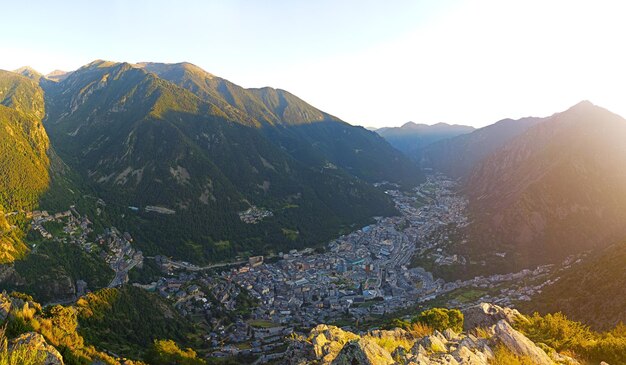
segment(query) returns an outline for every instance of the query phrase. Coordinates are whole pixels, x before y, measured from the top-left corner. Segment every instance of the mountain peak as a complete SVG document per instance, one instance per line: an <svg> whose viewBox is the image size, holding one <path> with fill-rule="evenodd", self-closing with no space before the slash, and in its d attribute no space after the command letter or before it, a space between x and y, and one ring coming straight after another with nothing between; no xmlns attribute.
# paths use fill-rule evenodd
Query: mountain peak
<svg viewBox="0 0 626 365"><path fill-rule="evenodd" d="M577 116L578 118L582 118L592 120L602 119L605 115L606 116L612 115L620 118L622 117L605 108L601 106L594 104L588 100L584 100L572 106L568 109L562 112L554 114L553 116L560 116L563 118L567 118L571 119L571 117ZM576 118L571 120L577 120Z"/></svg>
<svg viewBox="0 0 626 365"><path fill-rule="evenodd" d="M110 67L115 65L118 64L117 62L104 60L100 59L97 59L93 61L82 67L83 68L88 68L86 69L93 68L99 68Z"/></svg>
<svg viewBox="0 0 626 365"><path fill-rule="evenodd" d="M588 100L583 100L568 109L569 110L588 110L592 108L597 108L599 107Z"/></svg>
<svg viewBox="0 0 626 365"><path fill-rule="evenodd" d="M146 71L158 74L162 74L166 72L176 71L176 70L190 73L191 74L201 75L209 79L215 78L216 76L206 71L200 67L196 65L189 62L183 61L184 62L172 63L146 62L139 62L131 65L134 66L132 67L145 69Z"/></svg>
<svg viewBox="0 0 626 365"><path fill-rule="evenodd" d="M410 121L404 124L399 128L404 129L411 129L416 128L421 126L425 126L425 124L418 124L414 122Z"/></svg>
<svg viewBox="0 0 626 365"><path fill-rule="evenodd" d="M45 76L46 79L54 81L61 81L68 77L72 72L65 71L59 70L58 69L51 72L46 75Z"/></svg>
<svg viewBox="0 0 626 365"><path fill-rule="evenodd" d="M34 80L39 80L43 75L31 67L29 66L23 66L13 71L13 72L24 76Z"/></svg>

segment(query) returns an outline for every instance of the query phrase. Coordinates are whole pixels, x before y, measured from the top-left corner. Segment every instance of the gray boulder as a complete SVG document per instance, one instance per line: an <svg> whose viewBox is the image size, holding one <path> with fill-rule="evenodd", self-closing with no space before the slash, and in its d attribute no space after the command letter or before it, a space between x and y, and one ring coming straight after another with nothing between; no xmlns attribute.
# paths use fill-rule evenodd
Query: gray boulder
<svg viewBox="0 0 626 365"><path fill-rule="evenodd" d="M519 356L529 356L535 365L553 365L554 363L545 352L545 351L537 346L525 336L511 327L506 320L500 320L496 325L495 329L496 337L500 341L513 353Z"/></svg>
<svg viewBox="0 0 626 365"><path fill-rule="evenodd" d="M446 352L447 349L445 344L438 336L434 335L430 335L423 338L415 343L412 349L412 353L417 354L421 353L425 350L426 353L431 353Z"/></svg>
<svg viewBox="0 0 626 365"><path fill-rule="evenodd" d="M520 314L517 310L509 308L504 308L494 304L488 303L482 303L475 306L470 307L462 311L464 316L464 323L463 327L465 331L478 327L482 327L486 328L494 325L501 320L505 320L511 323L520 320L527 320L524 316Z"/></svg>
<svg viewBox="0 0 626 365"><path fill-rule="evenodd" d="M407 364L408 362L407 356L408 356L407 352L405 348L401 346L398 346L391 354L392 357L394 361L398 364Z"/></svg>
<svg viewBox="0 0 626 365"><path fill-rule="evenodd" d="M388 352L372 340L367 338L361 338L346 343L337 356L332 362L333 365L350 365L354 364L365 365L390 365L396 363Z"/></svg>
<svg viewBox="0 0 626 365"><path fill-rule="evenodd" d="M454 330L450 329L446 329L445 331L444 329L443 335L446 339L448 341L454 341L459 339L459 336Z"/></svg>

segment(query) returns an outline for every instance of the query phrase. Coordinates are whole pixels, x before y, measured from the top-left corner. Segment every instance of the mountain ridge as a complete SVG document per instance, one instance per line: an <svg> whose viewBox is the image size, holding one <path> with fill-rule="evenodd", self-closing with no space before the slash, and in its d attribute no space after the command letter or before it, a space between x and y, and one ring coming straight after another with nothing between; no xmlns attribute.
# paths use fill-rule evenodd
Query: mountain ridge
<svg viewBox="0 0 626 365"><path fill-rule="evenodd" d="M619 139L626 134L626 119L588 102L581 102L563 112L547 117L477 163L465 182L464 191L469 198L469 213L473 223L469 230L471 244L463 250L467 253L480 252L490 257L488 251L507 253L506 259L491 258L518 267L525 267L562 260L568 255L604 247L626 236L626 232L620 222L626 219L622 207L626 206L626 184L626 170L620 162L626 160L626 151Z"/></svg>
<svg viewBox="0 0 626 365"><path fill-rule="evenodd" d="M421 150L436 142L472 132L476 129L474 127L456 124L438 123L432 125L424 124L419 124L412 122L408 122L399 127L392 127L378 128L375 132L380 135L396 148L403 152L408 156L417 160Z"/></svg>
<svg viewBox="0 0 626 365"><path fill-rule="evenodd" d="M160 77L154 73L130 64L97 60L73 72L61 82L46 84L48 111L45 125L61 157L95 186L97 191L118 206L164 207L177 213L168 217L140 214L135 219L153 227L140 229L139 238L145 242L156 242L171 255L185 255L184 259L222 259L243 251L260 253L268 250L270 242L259 241L262 235L284 247L295 244L286 232L296 232L297 244L314 244L330 238L346 224L366 224L372 216L393 214L394 208L388 197L368 184L386 175L373 164L392 170L404 164L397 176L407 176L415 182L421 178L417 168L376 135L331 118L323 122L291 126L264 124L244 115L245 109L237 109L224 99L217 104L206 98L206 92L192 91ZM174 228L169 235L157 234L155 221L166 226L184 226L189 219L207 219L220 225L195 224L191 243L165 246L165 240L179 241L185 234ZM239 221L238 213L255 204L275 212L268 221L250 226ZM291 113L286 105L282 120L299 121L306 113ZM267 98L264 103L277 110L282 107L271 103L272 91L252 91ZM249 95L247 91L232 84L231 89ZM309 106L302 109L296 104L295 110L317 110ZM288 142L299 148L294 151L285 146ZM120 222L129 229L133 229L130 222ZM217 248L223 240L227 249ZM289 94L282 92L290 106ZM149 253L157 247L145 246ZM193 256L189 251L191 247L196 247ZM369 159L362 154L369 154L375 158ZM324 233L315 238L314 232ZM339 139L336 131L344 134Z"/></svg>

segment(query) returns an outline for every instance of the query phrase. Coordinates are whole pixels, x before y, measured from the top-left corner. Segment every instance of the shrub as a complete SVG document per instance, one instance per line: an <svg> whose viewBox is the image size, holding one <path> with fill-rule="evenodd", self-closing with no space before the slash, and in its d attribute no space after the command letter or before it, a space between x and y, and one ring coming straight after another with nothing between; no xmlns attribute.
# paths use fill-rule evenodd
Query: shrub
<svg viewBox="0 0 626 365"><path fill-rule="evenodd" d="M416 323L421 323L439 331L443 331L446 329L451 329L457 332L461 332L463 328L463 320L464 322L463 314L458 309L432 308L421 313L411 322Z"/></svg>
<svg viewBox="0 0 626 365"><path fill-rule="evenodd" d="M578 347L590 340L593 336L592 331L586 326L579 322L568 320L565 315L559 312L554 314L549 314L543 317L536 313L530 317L528 322L520 322L518 325L522 331L532 340L536 342L544 343L557 351Z"/></svg>
<svg viewBox="0 0 626 365"><path fill-rule="evenodd" d="M366 336L375 342L381 347L391 353L398 347L403 347L406 351L410 350L413 344L409 339L403 338L384 337Z"/></svg>
<svg viewBox="0 0 626 365"><path fill-rule="evenodd" d="M418 322L411 322L396 318L391 320L389 324L382 327L385 329L389 329L400 328L406 330L410 334L412 338L421 338L425 336L433 333L433 328L424 323Z"/></svg>
<svg viewBox="0 0 626 365"><path fill-rule="evenodd" d="M207 363L202 359L198 359L195 351L189 348L185 349L180 349L174 341L170 340L155 340L146 357L151 364L158 365L168 365L172 364L191 365L204 365Z"/></svg>
<svg viewBox="0 0 626 365"><path fill-rule="evenodd" d="M611 364L626 364L626 337L615 337L611 335L605 335L594 341L590 341L581 345L577 352L581 353L586 359L596 362L605 361Z"/></svg>
<svg viewBox="0 0 626 365"><path fill-rule="evenodd" d="M526 322L521 322L516 325L520 330L535 343L543 343L561 353L570 353L594 362L604 361L619 364L626 364L626 326L619 324L611 331L602 334L592 331L586 326L581 323L567 319L562 313L550 314L542 316L536 313Z"/></svg>

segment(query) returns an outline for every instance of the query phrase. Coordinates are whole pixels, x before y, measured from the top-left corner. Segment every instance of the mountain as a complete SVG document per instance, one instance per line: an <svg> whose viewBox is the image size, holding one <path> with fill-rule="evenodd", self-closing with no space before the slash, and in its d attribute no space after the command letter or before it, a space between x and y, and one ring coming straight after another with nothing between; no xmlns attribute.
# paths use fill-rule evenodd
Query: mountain
<svg viewBox="0 0 626 365"><path fill-rule="evenodd" d="M475 128L463 125L452 125L444 123L438 123L433 125L419 124L409 122L399 127L378 128L376 132L384 138L393 146L409 156L416 156L418 151L435 142L446 139L473 132Z"/></svg>
<svg viewBox="0 0 626 365"><path fill-rule="evenodd" d="M438 141L426 146L418 155L422 166L435 169L452 177L465 177L479 161L506 144L511 140L533 126L541 122L542 118L524 118L517 120L505 119L467 134L463 134L455 137Z"/></svg>
<svg viewBox="0 0 626 365"><path fill-rule="evenodd" d="M588 258L572 264L564 271L555 276L556 282L543 288L542 292L535 295L530 302L521 304L526 309L543 313L562 312L573 319L590 325L595 329L604 330L626 322L626 289L623 284L626 279L626 269L624 265L626 258L626 245L623 241L592 253Z"/></svg>
<svg viewBox="0 0 626 365"><path fill-rule="evenodd" d="M544 289L533 297L531 302L521 303L523 308L541 313L562 312L571 318L590 325L595 329L604 330L626 322L626 289L623 284L626 279L626 268L624 264L626 257L626 243L622 241L605 249L596 251L587 258L577 263L572 263L568 269L555 275L556 282L543 288Z"/></svg>
<svg viewBox="0 0 626 365"><path fill-rule="evenodd" d="M19 74L35 81L35 82L39 82L39 81L43 76L42 74L32 68L28 66L24 66L13 71L15 73Z"/></svg>
<svg viewBox="0 0 626 365"><path fill-rule="evenodd" d="M361 128L353 127L312 107L284 91L269 89L246 90L222 79L220 87L230 90L227 97L209 87L216 78L202 70L202 84L180 82L181 86L164 78L173 78L177 71L200 72L198 67L182 64L178 67L153 64L135 65L98 60L75 71L62 81L45 84L47 112L45 125L56 151L69 166L76 171L105 199L118 227L130 231L146 252L161 253L195 261L213 261L228 258L241 253L269 253L290 247L319 244L351 226L365 224L374 216L394 214L395 208L388 196L364 181L387 180L395 182L419 182L422 178L416 167L378 136ZM254 206L266 216L254 224L245 224L238 214ZM132 213L128 206L140 208L139 213Z"/></svg>
<svg viewBox="0 0 626 365"><path fill-rule="evenodd" d="M485 158L473 169L467 180L464 190L469 199L470 229L470 242L465 248L465 252L480 253L484 257L496 259L496 251L507 255L499 261L508 267L524 267L551 262L582 251L599 249L626 237L626 178L626 144L622 141L626 135L626 119L585 101L542 121Z"/></svg>
<svg viewBox="0 0 626 365"><path fill-rule="evenodd" d="M413 163L393 149L376 134L361 127L352 126L308 104L294 95L284 90L266 87L246 89L209 73L190 63L165 64L161 63L140 63L133 66L142 68L178 85L190 91L203 100L217 106L229 117L259 128L265 136L278 145L292 157L308 166L315 166L322 168L330 164L342 168L351 174L371 182L386 180L407 185L414 185L423 179Z"/></svg>
<svg viewBox="0 0 626 365"><path fill-rule="evenodd" d="M46 77L45 78L52 81L57 81L55 82L61 81L68 77L71 72L64 71L60 70L55 70L44 76Z"/></svg>
<svg viewBox="0 0 626 365"><path fill-rule="evenodd" d="M46 190L49 183L48 167L50 162L47 153L49 141L41 121L44 115L44 95L37 83L23 76L7 71L0 71L0 216L0 263L10 262L24 254L27 250L22 240L24 233L19 227L23 214L11 214L5 217L5 213L21 211L29 211L36 207L39 199Z"/></svg>
<svg viewBox="0 0 626 365"><path fill-rule="evenodd" d="M271 88L251 89L245 89L229 81L213 75L194 65L186 62L171 64L145 62L132 65L155 74L161 78L172 82L190 91L204 100L225 111L227 115L240 118L254 125L258 126L267 124L274 125L284 124L289 125L318 122L326 120L333 120L338 121L338 119L318 110L284 90L276 90Z"/></svg>

